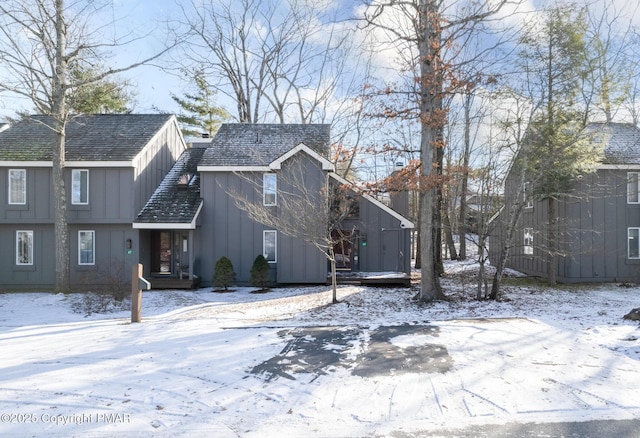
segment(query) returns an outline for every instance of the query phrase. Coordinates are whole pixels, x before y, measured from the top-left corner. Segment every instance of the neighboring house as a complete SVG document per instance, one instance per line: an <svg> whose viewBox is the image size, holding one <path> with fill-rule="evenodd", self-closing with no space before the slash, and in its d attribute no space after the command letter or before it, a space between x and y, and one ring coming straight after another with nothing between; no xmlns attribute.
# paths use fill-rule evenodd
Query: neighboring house
<svg viewBox="0 0 640 438"><path fill-rule="evenodd" d="M547 202L526 200L524 209L514 235L513 243L506 266L530 275L546 277L550 268L556 270L557 280L565 283L588 282L640 282L640 131L634 124L590 124L593 140L604 144L604 160L594 173L585 175L575 181L573 192L558 199L557 206L559 230L557 245L559 252L554 266L549 267L546 242L547 228ZM495 227L490 240L490 258L492 262L497 261L505 233L505 222L508 218L507 210L516 202L516 194L527 195L527 181L523 184L514 172L508 175L505 186L505 207L493 220Z"/></svg>
<svg viewBox="0 0 640 438"><path fill-rule="evenodd" d="M355 187L335 174L329 160L330 130L329 125L262 125L224 124L213 139L187 148L174 115L92 115L74 117L67 123L65 180L69 229L71 283L74 290L129 288L132 264L142 263L153 288L186 288L211 285L215 262L224 255L232 260L239 284L248 284L253 261L259 253L265 255L272 269L272 279L279 284L326 283L329 264L324 254L311 244L255 222L237 206L234 194L248 197L280 213L279 197L283 190L303 190L313 196L333 183L348 186L354 207L337 231L348 237L334 247L342 272L395 272L408 277L410 273L410 232L414 225L402 216L371 197L358 193ZM55 285L54 240L54 221L51 146L54 140L48 116L35 116L14 124L0 133L0 239L5 250L0 253L0 290L47 290ZM304 179L293 186L288 178L294 165L304 167ZM319 202L317 208L331 208Z"/></svg>
<svg viewBox="0 0 640 438"><path fill-rule="evenodd" d="M186 148L174 115L90 115L74 117L67 124L66 141L65 186L68 212L70 256L70 277L73 288L79 289L120 287L130 282L131 265L138 262L142 249L138 231L132 227L133 221L179 156ZM4 249L0 253L0 290L27 289L39 290L51 288L55 285L53 188L52 183L52 146L54 138L50 127L51 119L45 116L34 116L14 124L0 133L0 240Z"/></svg>

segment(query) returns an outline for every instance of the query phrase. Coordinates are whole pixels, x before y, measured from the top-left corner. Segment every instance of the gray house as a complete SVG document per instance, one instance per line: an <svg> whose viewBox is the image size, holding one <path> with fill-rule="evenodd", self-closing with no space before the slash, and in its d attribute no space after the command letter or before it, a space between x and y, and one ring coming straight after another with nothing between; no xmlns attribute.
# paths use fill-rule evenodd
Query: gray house
<svg viewBox="0 0 640 438"><path fill-rule="evenodd" d="M274 215L282 212L278 199L283 191L301 190L313 196L333 184L346 185L354 195L352 214L335 230L346 237L335 248L343 273L369 273L392 272L408 277L410 270L410 230L414 225L398 213L375 199L359 193L356 188L333 172L333 164L327 159L330 145L329 125L223 125L214 139L187 147L174 117L167 115L91 115L74 117L68 124L66 147L66 180L71 258L71 280L73 289L128 287L131 264L142 263L153 288L188 288L211 285L214 264L222 255L230 258L236 271L238 284L248 284L252 264L257 254L264 254L270 263L273 278L278 284L325 283L327 278L327 259L315 246L253 221L236 204L235 193L273 208ZM54 286L53 229L54 225L51 145L53 140L48 117L35 116L14 124L0 132L0 240L6 250L0 253L0 290L47 289ZM303 167L303 179L294 185L289 177L295 165Z"/></svg>
<svg viewBox="0 0 640 438"><path fill-rule="evenodd" d="M138 231L132 227L133 221L186 147L175 118L168 115L91 115L74 117L68 123L66 133L66 159L65 182L68 204L71 282L74 288L99 287L115 287L130 281L131 265L138 262L142 248ZM52 288L55 282L54 243L54 221L51 147L53 140L50 117L35 116L18 122L0 132L0 241L4 250L0 252L0 290Z"/></svg>
<svg viewBox="0 0 640 438"><path fill-rule="evenodd" d="M211 285L215 262L224 255L232 261L238 284L248 284L253 261L258 254L263 254L270 263L273 280L279 284L324 283L327 279L327 260L324 254L311 244L254 221L236 204L239 197L270 207L275 214L281 214L278 198L280 192L301 192L314 197L330 184L351 184L334 174L332 162L327 159L330 146L330 125L290 125L224 124L212 139L194 143L179 160L134 222L134 228L141 230L141 241L162 242L151 246L151 254L143 254L143 264L161 268L151 270L152 282L161 277ZM369 196L356 196L358 206L337 231L349 236L335 247L341 273L394 271L408 278L410 271L410 231L414 225L398 213ZM176 287L177 282L156 282L154 287ZM303 181L292 182L302 168ZM319 202L316 208L330 208Z"/></svg>
<svg viewBox="0 0 640 438"><path fill-rule="evenodd" d="M530 275L547 277L548 269L555 269L558 281L567 283L588 282L640 282L640 131L635 125L610 123L606 124L593 124L589 127L594 141L602 143L604 150L604 159L594 173L585 175L574 182L572 193L558 200L557 205L559 231L557 243L558 256L554 265L549 267L546 240L548 227L547 220L547 201L527 201L515 233L513 246L510 250L507 266ZM527 190L515 174L508 174L505 187L505 207L494 219L495 228L490 240L490 260L496 261L503 242L508 209L515 204L518 192L526 197Z"/></svg>

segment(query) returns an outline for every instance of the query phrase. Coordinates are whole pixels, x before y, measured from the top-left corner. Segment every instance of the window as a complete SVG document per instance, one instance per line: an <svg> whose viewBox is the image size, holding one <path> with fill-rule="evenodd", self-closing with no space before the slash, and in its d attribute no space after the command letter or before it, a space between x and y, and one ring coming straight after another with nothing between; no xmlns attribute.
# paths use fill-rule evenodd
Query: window
<svg viewBox="0 0 640 438"><path fill-rule="evenodd" d="M277 203L277 178L276 174L272 173L267 173L263 175L263 204L266 206L275 206Z"/></svg>
<svg viewBox="0 0 640 438"><path fill-rule="evenodd" d="M26 169L9 169L8 178L8 203L22 205L26 204Z"/></svg>
<svg viewBox="0 0 640 438"><path fill-rule="evenodd" d="M640 259L640 228L628 228L628 259Z"/></svg>
<svg viewBox="0 0 640 438"><path fill-rule="evenodd" d="M524 231L524 254L527 255L533 255L533 228L525 228Z"/></svg>
<svg viewBox="0 0 640 438"><path fill-rule="evenodd" d="M631 172L627 174L628 185L627 186L627 203L640 203L639 189L640 173L635 172Z"/></svg>
<svg viewBox="0 0 640 438"><path fill-rule="evenodd" d="M72 204L77 205L84 205L88 204L88 188L89 170L72 169Z"/></svg>
<svg viewBox="0 0 640 438"><path fill-rule="evenodd" d="M529 182L525 182L523 188L523 195L525 203L525 208L533 208L533 203L531 191L531 183Z"/></svg>
<svg viewBox="0 0 640 438"><path fill-rule="evenodd" d="M33 231L16 231L16 265L33 265Z"/></svg>
<svg viewBox="0 0 640 438"><path fill-rule="evenodd" d="M80 230L78 237L78 265L95 265L95 247L94 243L95 231L84 231Z"/></svg>
<svg viewBox="0 0 640 438"><path fill-rule="evenodd" d="M276 239L277 231L273 230L264 230L263 233L263 254L267 261L271 263L276 263L277 244Z"/></svg>

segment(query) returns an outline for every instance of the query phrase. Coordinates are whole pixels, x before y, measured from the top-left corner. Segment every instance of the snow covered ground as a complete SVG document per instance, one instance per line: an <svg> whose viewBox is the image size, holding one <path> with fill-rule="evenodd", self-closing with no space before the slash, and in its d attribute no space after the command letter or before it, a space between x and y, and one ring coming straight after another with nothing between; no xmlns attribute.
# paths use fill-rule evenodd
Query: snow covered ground
<svg viewBox="0 0 640 438"><path fill-rule="evenodd" d="M475 302L475 287L470 280L474 264L450 263L443 283L453 302L422 305L412 301L415 289L344 286L338 290L339 305L327 305L331 298L327 287L284 288L257 295L241 287L230 293L218 293L206 288L195 291L153 291L143 293L143 322L131 325L127 301L122 309L90 314L81 294L59 295L42 293L0 294L0 436L111 436L320 437L409 436L421 432L489 424L640 418L640 329L638 323L621 319L624 314L640 305L640 288L615 285L557 287L508 286L505 302ZM404 356L402 367L385 367L385 359L396 353ZM418 355L430 358L431 366L415 372ZM326 355L305 355L301 352L310 345ZM388 327L387 338L379 339L379 332Z"/></svg>

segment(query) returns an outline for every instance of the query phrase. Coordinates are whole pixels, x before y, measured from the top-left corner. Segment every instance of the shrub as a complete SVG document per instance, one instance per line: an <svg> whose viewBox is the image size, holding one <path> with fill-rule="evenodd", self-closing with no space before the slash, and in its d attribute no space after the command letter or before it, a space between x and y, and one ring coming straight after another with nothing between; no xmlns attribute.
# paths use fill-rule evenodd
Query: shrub
<svg viewBox="0 0 640 438"><path fill-rule="evenodd" d="M229 289L227 288L232 285L235 279L236 275L233 269L233 266L231 262L227 257L223 256L216 262L214 270L213 284L215 287L224 288L225 291Z"/></svg>
<svg viewBox="0 0 640 438"><path fill-rule="evenodd" d="M261 254L256 257L253 263L250 274L250 282L252 286L258 287L261 289L265 289L268 284L270 267L268 262L264 256Z"/></svg>

